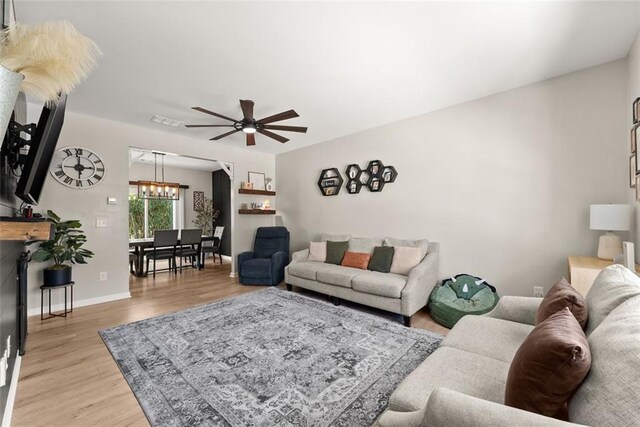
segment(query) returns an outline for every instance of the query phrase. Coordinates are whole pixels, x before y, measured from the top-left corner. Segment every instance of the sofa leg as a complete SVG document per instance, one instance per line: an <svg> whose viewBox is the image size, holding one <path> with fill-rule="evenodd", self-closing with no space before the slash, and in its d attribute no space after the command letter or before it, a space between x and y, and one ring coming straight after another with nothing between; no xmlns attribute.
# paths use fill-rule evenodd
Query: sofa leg
<svg viewBox="0 0 640 427"><path fill-rule="evenodd" d="M403 316L404 324L404 326L409 327L411 327L411 316Z"/></svg>
<svg viewBox="0 0 640 427"><path fill-rule="evenodd" d="M292 285L287 283L286 282L286 287L287 291L292 291Z"/></svg>
<svg viewBox="0 0 640 427"><path fill-rule="evenodd" d="M332 295L331 299L334 306L339 306L340 304L340 299L336 297L333 297Z"/></svg>

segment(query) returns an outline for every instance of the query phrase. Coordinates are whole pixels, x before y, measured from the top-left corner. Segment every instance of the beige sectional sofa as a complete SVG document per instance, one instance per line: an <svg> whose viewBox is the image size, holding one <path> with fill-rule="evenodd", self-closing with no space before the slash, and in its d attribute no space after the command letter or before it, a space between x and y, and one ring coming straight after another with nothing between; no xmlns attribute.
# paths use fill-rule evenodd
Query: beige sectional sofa
<svg viewBox="0 0 640 427"><path fill-rule="evenodd" d="M438 267L439 243L421 240L413 241L414 246L422 245L426 253L420 264L413 268L407 276L393 273L384 273L348 267L309 260L309 250L307 249L293 253L291 262L285 269L285 282L289 291L295 286L319 292L336 298L335 303L340 299L347 300L403 315L405 325L410 326L411 316L426 305L430 294L438 279ZM376 246L382 246L386 239L381 238L352 238L347 235L331 235L323 234L320 241L349 241L349 251L358 252L372 250ZM386 238L387 242L391 241L403 242L408 245L413 242Z"/></svg>
<svg viewBox="0 0 640 427"><path fill-rule="evenodd" d="M518 348L533 328L536 311L541 299L504 296L493 311L483 316L466 316L451 330L438 349L401 382L390 398L387 411L378 419L378 427L400 427L423 426L435 427L476 426L566 426L578 424L596 426L640 426L640 317L640 277L618 264L602 270L586 297L589 319L586 331L592 358L591 370L569 403L569 423L503 405L505 388L510 364Z"/></svg>

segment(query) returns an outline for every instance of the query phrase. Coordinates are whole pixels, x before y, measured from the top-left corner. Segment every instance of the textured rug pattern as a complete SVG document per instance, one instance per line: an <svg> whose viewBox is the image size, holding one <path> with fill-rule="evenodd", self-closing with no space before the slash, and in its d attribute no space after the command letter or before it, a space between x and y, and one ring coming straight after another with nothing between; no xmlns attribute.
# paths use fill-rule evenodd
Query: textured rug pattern
<svg viewBox="0 0 640 427"><path fill-rule="evenodd" d="M269 289L202 306L101 331L101 335L153 426L178 426L195 425L218 426L370 426L386 407L389 396L403 378L437 348L442 337L427 331L411 328L345 307L339 307L297 294L276 289Z"/></svg>

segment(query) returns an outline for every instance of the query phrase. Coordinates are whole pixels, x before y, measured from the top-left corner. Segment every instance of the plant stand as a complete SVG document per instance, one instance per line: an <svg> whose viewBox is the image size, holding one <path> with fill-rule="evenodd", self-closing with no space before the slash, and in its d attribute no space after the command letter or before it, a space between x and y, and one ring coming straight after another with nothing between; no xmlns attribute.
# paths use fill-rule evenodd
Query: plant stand
<svg viewBox="0 0 640 427"><path fill-rule="evenodd" d="M71 282L65 284L53 286L49 286L43 285L40 286L41 294L41 320L46 320L55 317L67 317L67 315L73 311L73 287L75 282L71 281ZM64 288L65 299L64 308L64 312L54 313L51 312L51 290ZM44 293L46 289L48 292L48 316L44 318ZM70 299L70 307L68 310L67 305ZM68 289L70 289L70 298L68 298Z"/></svg>

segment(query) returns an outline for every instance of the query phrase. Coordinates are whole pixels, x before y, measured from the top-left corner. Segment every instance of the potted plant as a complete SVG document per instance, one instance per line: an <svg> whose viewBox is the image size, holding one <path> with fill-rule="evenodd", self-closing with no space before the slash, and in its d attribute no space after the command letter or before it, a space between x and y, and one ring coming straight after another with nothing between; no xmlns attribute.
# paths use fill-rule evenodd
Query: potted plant
<svg viewBox="0 0 640 427"><path fill-rule="evenodd" d="M203 230L203 234L207 236L213 235L214 227L215 222L220 214L220 210L215 208L214 208L212 199L204 197L204 201L203 206L201 210L197 212L196 219L192 221L195 225Z"/></svg>
<svg viewBox="0 0 640 427"><path fill-rule="evenodd" d="M54 236L52 240L39 242L29 242L28 244L35 243L39 243L40 247L31 255L31 260L38 262L54 261L52 265L44 269L44 285L49 286L55 286L65 284L72 281L72 266L68 264L87 264L86 259L93 257L94 253L82 247L87 242L87 237L81 229L81 223L77 220L62 221L59 216L50 210L47 210L47 220L53 224L54 230Z"/></svg>

